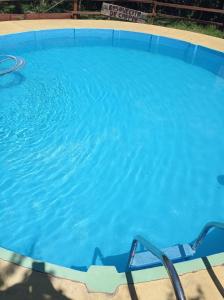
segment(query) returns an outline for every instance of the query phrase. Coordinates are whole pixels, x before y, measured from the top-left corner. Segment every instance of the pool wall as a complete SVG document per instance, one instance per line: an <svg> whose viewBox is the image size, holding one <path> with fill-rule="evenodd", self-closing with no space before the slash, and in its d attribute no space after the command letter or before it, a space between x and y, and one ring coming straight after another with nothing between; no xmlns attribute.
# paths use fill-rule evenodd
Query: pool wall
<svg viewBox="0 0 224 300"><path fill-rule="evenodd" d="M187 42L156 35L119 30L107 29L78 29L70 28L72 29L44 30L5 35L0 35L0 54L14 54L14 52L35 50L66 45L77 46L102 44L117 47L126 47L166 55L183 60L187 62L203 68L223 78L224 78L224 53ZM84 283L90 292L104 292L111 293L115 292L118 286L127 283L127 278L125 273L118 273L115 267L105 266L92 266L85 272L74 270L44 262L44 268L45 272L58 277L69 279L75 281ZM133 282L137 283L165 278L168 278L165 268L161 266L132 272ZM38 266L38 262L29 257L25 257L0 247L0 259L32 269L39 271ZM189 272L206 269L206 267L201 258L193 260L175 264L176 269L180 275ZM221 253L207 257L212 267L224 263L224 253Z"/></svg>
<svg viewBox="0 0 224 300"><path fill-rule="evenodd" d="M203 68L223 78L224 78L224 52L222 52L211 49L180 40L145 33L108 29L76 29L73 28L69 29L63 29L43 30L20 33L4 35L0 35L0 54L10 54L21 51L30 51L39 50L51 47L76 46L82 46L86 45L90 46L98 45L118 47L123 47L135 49L142 51L147 51L180 59L186 62Z"/></svg>

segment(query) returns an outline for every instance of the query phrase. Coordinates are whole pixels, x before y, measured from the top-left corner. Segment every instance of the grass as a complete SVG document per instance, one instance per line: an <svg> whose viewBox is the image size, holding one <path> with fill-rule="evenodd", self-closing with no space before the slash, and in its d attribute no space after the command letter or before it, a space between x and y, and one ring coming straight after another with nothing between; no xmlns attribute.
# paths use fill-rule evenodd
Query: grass
<svg viewBox="0 0 224 300"><path fill-rule="evenodd" d="M150 24L167 27L179 29L189 31L196 32L213 36L224 39L224 30L219 29L214 25L200 25L190 21L177 20L166 18L162 18L156 17L152 23L152 19L149 19L148 23ZM83 19L96 19L100 20L104 19L105 21L109 17L105 17L99 14L100 15L95 16L91 16L91 17L83 15L79 18Z"/></svg>
<svg viewBox="0 0 224 300"><path fill-rule="evenodd" d="M166 18L155 18L153 24L156 25L168 27L184 30L205 34L217 37L224 39L224 31L223 31L215 26L213 25L199 25L193 22L187 21L178 20L174 20ZM152 23L152 20L149 20L149 23Z"/></svg>

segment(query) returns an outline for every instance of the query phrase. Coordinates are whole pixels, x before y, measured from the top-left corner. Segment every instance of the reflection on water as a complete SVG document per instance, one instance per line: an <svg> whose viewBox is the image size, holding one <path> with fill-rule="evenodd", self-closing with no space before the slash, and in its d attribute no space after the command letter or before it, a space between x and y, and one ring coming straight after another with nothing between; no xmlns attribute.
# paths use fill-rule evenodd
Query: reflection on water
<svg viewBox="0 0 224 300"><path fill-rule="evenodd" d="M27 79L19 72L15 72L10 74L9 74L0 77L0 90L3 89L11 88L21 84Z"/></svg>

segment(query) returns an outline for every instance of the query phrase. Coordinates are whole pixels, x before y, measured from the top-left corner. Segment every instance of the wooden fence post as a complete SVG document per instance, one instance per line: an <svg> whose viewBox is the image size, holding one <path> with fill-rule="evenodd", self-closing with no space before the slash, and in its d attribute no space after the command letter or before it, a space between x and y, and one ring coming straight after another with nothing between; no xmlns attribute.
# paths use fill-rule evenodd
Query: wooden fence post
<svg viewBox="0 0 224 300"><path fill-rule="evenodd" d="M82 9L82 0L79 0L78 5L78 10L81 11Z"/></svg>
<svg viewBox="0 0 224 300"><path fill-rule="evenodd" d="M152 10L152 25L154 22L154 17L155 19L157 12L156 14L157 5L157 1L153 1L152 4L153 5Z"/></svg>
<svg viewBox="0 0 224 300"><path fill-rule="evenodd" d="M76 13L78 10L79 5L78 4L78 0L73 0L73 5L74 19L77 19L78 18L78 14Z"/></svg>

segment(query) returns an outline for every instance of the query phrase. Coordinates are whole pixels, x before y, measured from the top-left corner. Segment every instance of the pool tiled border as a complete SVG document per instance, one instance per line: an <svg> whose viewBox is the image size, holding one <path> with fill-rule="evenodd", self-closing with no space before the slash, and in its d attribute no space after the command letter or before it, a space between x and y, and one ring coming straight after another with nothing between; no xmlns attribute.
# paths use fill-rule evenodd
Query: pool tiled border
<svg viewBox="0 0 224 300"><path fill-rule="evenodd" d="M205 67L211 71L220 74L219 65L219 61L214 70L213 59L208 63L204 61L203 56L209 52L214 54L217 59L221 58L222 63L224 59L223 52L218 52L214 50L224 51L224 40L179 30L167 29L155 26L120 22L106 21L97 21L51 20L40 20L36 21L17 21L1 23L0 36L0 46L3 39L8 41L8 47L14 46L13 37L18 41L18 36L21 42L32 41L36 42L43 34L50 39L63 33L63 38L72 38L82 41L86 34L91 34L91 28L98 28L98 39L104 39L108 38L108 33L113 35L113 39L119 44L122 40L126 40L127 46L130 40L136 40L138 47L149 47L151 51L159 52L170 51L170 38L173 38L178 49L182 48L184 44L190 47L190 62L193 63L196 58L195 56L197 51L201 52L200 58L197 64ZM44 269L46 273L51 274L57 277L79 282L84 283L89 291L96 292L114 293L119 286L128 282L125 273L118 273L115 267L105 266L92 266L85 272L71 269L44 262ZM29 257L25 257L0 247L0 259L31 269L38 271L44 271L38 268L38 262ZM141 270L132 272L133 282L138 283L165 278L169 278L164 267L156 267L154 268ZM174 264L180 275L190 272L206 269L202 259L198 258L190 261ZM211 266L216 266L224 263L224 253L208 256ZM27 32L22 35L12 33L19 32ZM51 29L66 28L66 30L53 30ZM221 77L224 73L224 68L221 68ZM81 32L79 28L87 28ZM121 39L122 35L126 35L125 39ZM183 43L180 39L185 41L188 43ZM137 34L132 31L141 32ZM108 29L103 31L101 28ZM147 39L150 35L150 40ZM172 50L170 54L172 57ZM207 43L204 39L208 40ZM198 44L202 46L194 45ZM46 29L43 31L39 30ZM210 47L211 49L205 48Z"/></svg>

